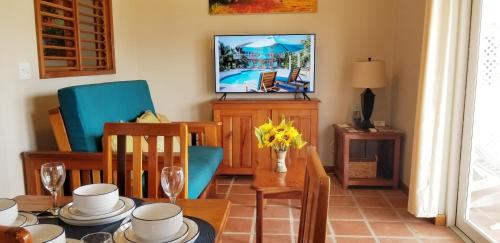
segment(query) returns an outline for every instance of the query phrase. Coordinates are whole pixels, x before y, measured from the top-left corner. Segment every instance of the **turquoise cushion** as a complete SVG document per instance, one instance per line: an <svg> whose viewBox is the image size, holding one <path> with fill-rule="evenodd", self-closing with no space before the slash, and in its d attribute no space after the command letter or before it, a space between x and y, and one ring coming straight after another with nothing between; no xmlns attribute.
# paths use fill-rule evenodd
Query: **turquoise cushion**
<svg viewBox="0 0 500 243"><path fill-rule="evenodd" d="M191 146L188 150L188 176L189 180L188 187L188 197L191 199L195 199L199 197L206 187L210 182L218 167L222 161L223 157L223 152L222 148L218 147L196 146Z"/></svg>
<svg viewBox="0 0 500 243"><path fill-rule="evenodd" d="M143 80L112 82L97 84L83 85L64 88L58 91L58 95L61 111L72 150L86 152L95 152L102 151L101 136L102 138L104 123L109 122L132 121L146 110L150 110L154 112L154 107L147 82Z"/></svg>

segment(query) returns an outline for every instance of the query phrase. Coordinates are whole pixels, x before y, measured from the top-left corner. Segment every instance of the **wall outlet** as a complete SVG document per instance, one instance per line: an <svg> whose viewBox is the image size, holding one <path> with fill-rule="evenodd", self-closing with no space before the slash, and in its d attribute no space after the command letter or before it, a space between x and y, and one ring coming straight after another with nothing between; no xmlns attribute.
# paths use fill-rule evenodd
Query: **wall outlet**
<svg viewBox="0 0 500 243"><path fill-rule="evenodd" d="M26 62L22 62L18 64L18 68L19 78L21 80L27 80L31 79L32 75L32 72L30 63Z"/></svg>

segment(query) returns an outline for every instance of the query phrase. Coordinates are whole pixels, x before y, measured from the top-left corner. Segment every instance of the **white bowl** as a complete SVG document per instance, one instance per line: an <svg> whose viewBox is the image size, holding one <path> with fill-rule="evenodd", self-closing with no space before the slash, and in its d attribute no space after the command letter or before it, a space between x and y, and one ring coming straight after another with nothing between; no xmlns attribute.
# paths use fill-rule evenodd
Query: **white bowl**
<svg viewBox="0 0 500 243"><path fill-rule="evenodd" d="M110 184L91 184L89 185L81 186L73 191L73 200L74 206L80 211L86 214L93 215L104 213L109 211L115 206L119 199L118 188L116 185Z"/></svg>
<svg viewBox="0 0 500 243"><path fill-rule="evenodd" d="M29 231L32 237L33 241L33 242L56 243L66 243L66 241L65 232L63 228L57 225L45 224L37 224L39 225L35 225L24 227L24 228Z"/></svg>
<svg viewBox="0 0 500 243"><path fill-rule="evenodd" d="M7 226L11 226L16 220L18 216L18 208L17 204L14 200L10 199L2 198L0 200L0 225Z"/></svg>
<svg viewBox="0 0 500 243"><path fill-rule="evenodd" d="M136 235L145 240L152 240L165 239L174 236L181 228L183 221L183 213L181 208L176 205L168 203L152 203L136 208L132 213L132 217L131 221L132 225L132 229Z"/></svg>

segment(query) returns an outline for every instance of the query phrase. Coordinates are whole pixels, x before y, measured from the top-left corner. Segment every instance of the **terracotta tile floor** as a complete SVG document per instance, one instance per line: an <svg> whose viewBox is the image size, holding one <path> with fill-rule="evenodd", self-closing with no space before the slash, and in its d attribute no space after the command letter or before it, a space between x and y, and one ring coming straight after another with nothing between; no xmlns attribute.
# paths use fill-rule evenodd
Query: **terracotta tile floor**
<svg viewBox="0 0 500 243"><path fill-rule="evenodd" d="M401 191L386 189L357 189L343 190L336 179L332 177L329 216L329 221L327 227L327 242L345 243L343 242L380 242L384 243L409 242L462 242L454 232L445 227L433 225L430 221L423 219L418 219L406 212L407 196ZM244 176L232 177L224 176L217 179L217 198L225 198L231 200L233 205L222 239L223 243L255 243L255 193L250 187L253 178ZM300 215L300 200L281 200L268 200L264 213L264 242L296 242Z"/></svg>

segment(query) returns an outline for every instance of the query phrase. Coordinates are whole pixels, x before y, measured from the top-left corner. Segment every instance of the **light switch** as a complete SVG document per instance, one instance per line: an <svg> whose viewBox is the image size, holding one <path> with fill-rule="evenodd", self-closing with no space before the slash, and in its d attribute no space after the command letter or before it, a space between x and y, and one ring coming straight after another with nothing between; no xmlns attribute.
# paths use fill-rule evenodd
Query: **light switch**
<svg viewBox="0 0 500 243"><path fill-rule="evenodd" d="M19 79L22 80L27 80L31 79L32 75L31 66L29 62L22 62L18 64Z"/></svg>

